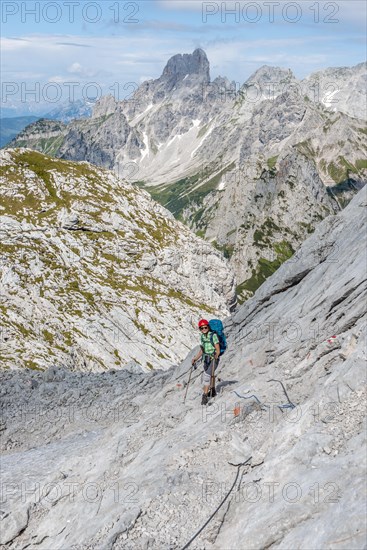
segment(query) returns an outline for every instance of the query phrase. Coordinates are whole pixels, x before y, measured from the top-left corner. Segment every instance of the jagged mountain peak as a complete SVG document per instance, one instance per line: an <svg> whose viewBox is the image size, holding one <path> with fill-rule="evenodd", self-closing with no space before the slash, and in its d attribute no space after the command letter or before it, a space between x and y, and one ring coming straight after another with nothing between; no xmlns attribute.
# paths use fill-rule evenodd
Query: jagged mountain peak
<svg viewBox="0 0 367 550"><path fill-rule="evenodd" d="M353 66L346 66L330 67L313 72L304 79L305 80L314 79L312 78L334 75L340 78L346 77L351 75L365 72L367 69L367 61L359 63Z"/></svg>
<svg viewBox="0 0 367 550"><path fill-rule="evenodd" d="M205 82L210 82L210 65L205 51L200 48L196 48L192 54L177 54L169 59L162 73L161 79L178 81L186 78L190 75L196 75L194 76Z"/></svg>
<svg viewBox="0 0 367 550"><path fill-rule="evenodd" d="M258 69L246 80L245 84L250 83L254 81L273 81L276 83L287 80L295 80L295 76L291 69L285 69L280 67L264 65Z"/></svg>
<svg viewBox="0 0 367 550"><path fill-rule="evenodd" d="M333 74L333 69L326 69L318 74L321 78L301 81L295 78L291 70L267 65L260 67L239 90L234 82L220 76L205 85L209 77L209 63L203 50L197 49L192 54L176 54L168 62L160 78L144 82L129 100L116 103L112 97L103 98L95 110L97 117L87 121L76 121L57 132L46 128L38 123L13 142L13 146L32 146L66 159L84 160L110 168L149 190L154 197L194 230L218 244L235 266L240 284L251 292L314 229L317 222L350 199L350 195L366 182L365 135L363 118L365 112L366 82L363 66L351 67L348 74ZM295 147L310 161L297 173L280 161L280 154L290 147ZM294 183L307 184L312 191L315 180L320 187L309 198L311 207L306 212ZM287 210L296 215L296 229L283 213ZM320 199L325 193L324 185L334 189L320 206ZM267 222L277 216L277 230ZM257 214L265 209L270 213L261 220ZM292 154L289 159L297 164L297 159ZM264 249L270 258L264 257Z"/></svg>

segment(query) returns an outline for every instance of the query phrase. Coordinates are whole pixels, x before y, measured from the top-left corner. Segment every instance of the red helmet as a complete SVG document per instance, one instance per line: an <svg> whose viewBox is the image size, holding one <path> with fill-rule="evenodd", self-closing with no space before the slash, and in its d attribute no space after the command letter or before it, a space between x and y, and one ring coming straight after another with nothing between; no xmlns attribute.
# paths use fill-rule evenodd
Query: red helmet
<svg viewBox="0 0 367 550"><path fill-rule="evenodd" d="M198 326L199 328L203 326L209 326L209 322L207 320L203 319L201 319L198 324Z"/></svg>

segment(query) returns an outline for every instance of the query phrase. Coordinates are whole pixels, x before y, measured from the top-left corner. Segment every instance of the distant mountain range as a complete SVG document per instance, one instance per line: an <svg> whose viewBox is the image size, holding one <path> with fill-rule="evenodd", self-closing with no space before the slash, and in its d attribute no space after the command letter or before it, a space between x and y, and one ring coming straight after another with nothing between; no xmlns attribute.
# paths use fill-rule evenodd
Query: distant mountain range
<svg viewBox="0 0 367 550"><path fill-rule="evenodd" d="M366 63L348 68L328 68L299 82L290 70L274 67L262 66L241 86L220 76L211 82L209 62L204 51L198 48L192 54L176 55L170 58L159 79L145 81L128 101L117 101L111 96L102 97L94 107L91 118L66 122L43 120L30 125L11 143L11 147L29 147L64 159L83 160L114 170L121 176L149 191L153 197L200 235L209 240L229 258L235 270L242 299L247 297L294 252L321 219L345 206L356 191L365 184L367 176L366 147Z"/></svg>
<svg viewBox="0 0 367 550"><path fill-rule="evenodd" d="M19 116L21 117L7 118L0 118L0 147L3 147L13 139L27 126L33 122L39 120L39 117L35 116Z"/></svg>
<svg viewBox="0 0 367 550"><path fill-rule="evenodd" d="M4 147L6 145L30 124L44 118L54 120L58 120L66 123L76 119L91 117L93 107L96 102L81 100L76 100L78 101L66 103L44 114L38 114L27 116L3 116L4 113L13 114L12 109L1 110L2 116L0 119L0 147Z"/></svg>

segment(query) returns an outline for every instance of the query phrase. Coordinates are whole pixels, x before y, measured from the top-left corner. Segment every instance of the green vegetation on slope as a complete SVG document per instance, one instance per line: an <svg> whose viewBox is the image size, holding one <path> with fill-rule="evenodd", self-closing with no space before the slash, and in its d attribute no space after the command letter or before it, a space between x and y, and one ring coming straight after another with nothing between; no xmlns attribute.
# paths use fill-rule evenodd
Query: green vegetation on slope
<svg viewBox="0 0 367 550"><path fill-rule="evenodd" d="M221 170L216 174L208 179L204 179L204 174L207 175L207 171L202 172L189 176L169 185L164 184L156 187L147 189L153 198L159 202L168 209L179 219L182 212L190 203L201 204L205 196L216 189L223 175L228 172L234 169L236 163L232 163ZM203 183L197 186L203 178Z"/></svg>
<svg viewBox="0 0 367 550"><path fill-rule="evenodd" d="M272 261L265 258L260 258L256 267L252 270L252 274L250 278L244 281L239 285L237 287L237 291L239 303L242 303L241 294L243 291L247 291L253 294L265 281L271 275L288 259L294 254L294 250L291 245L291 244L285 241L281 241L274 244L273 248L276 258Z"/></svg>

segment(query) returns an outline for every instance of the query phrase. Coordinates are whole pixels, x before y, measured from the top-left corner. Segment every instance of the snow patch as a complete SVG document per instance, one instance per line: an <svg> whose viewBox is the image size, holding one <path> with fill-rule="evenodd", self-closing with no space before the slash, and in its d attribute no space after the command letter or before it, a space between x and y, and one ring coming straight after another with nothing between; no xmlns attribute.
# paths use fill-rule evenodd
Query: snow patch
<svg viewBox="0 0 367 550"><path fill-rule="evenodd" d="M198 146L191 152L191 157L192 159L195 153L201 146L207 137L209 136L213 129L213 127L211 127L206 133L200 141Z"/></svg>
<svg viewBox="0 0 367 550"><path fill-rule="evenodd" d="M335 91L325 94L324 98L320 101L327 107L329 107L334 103L333 99L334 95L338 93L339 91L340 90L335 90ZM334 110L336 110L335 108Z"/></svg>
<svg viewBox="0 0 367 550"><path fill-rule="evenodd" d="M136 116L130 121L129 122L130 125L133 126L135 125L142 120L148 111L149 111L153 108L153 104L152 103L148 105L148 106L144 111Z"/></svg>
<svg viewBox="0 0 367 550"><path fill-rule="evenodd" d="M175 140L181 140L183 136L181 135L176 135L168 141L166 145L166 148L169 148Z"/></svg>
<svg viewBox="0 0 367 550"><path fill-rule="evenodd" d="M225 188L226 184L225 178L222 177L222 178L217 188L217 190L221 191L222 190Z"/></svg>
<svg viewBox="0 0 367 550"><path fill-rule="evenodd" d="M143 136L143 140L145 147L145 148L142 152L141 162L146 156L149 156L149 141L148 136L144 131Z"/></svg>

